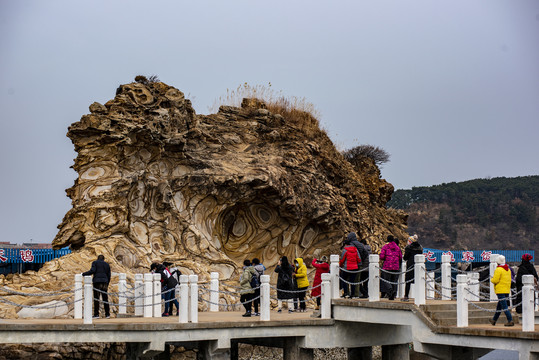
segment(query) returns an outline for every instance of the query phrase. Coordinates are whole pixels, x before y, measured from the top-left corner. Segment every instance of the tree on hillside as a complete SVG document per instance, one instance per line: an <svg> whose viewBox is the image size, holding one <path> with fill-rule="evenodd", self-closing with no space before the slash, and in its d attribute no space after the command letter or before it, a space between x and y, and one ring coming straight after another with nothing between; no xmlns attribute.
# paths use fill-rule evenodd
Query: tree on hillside
<svg viewBox="0 0 539 360"><path fill-rule="evenodd" d="M342 153L346 160L354 166L360 165L363 159L368 158L372 159L378 167L379 166L388 162L391 156L383 149L379 147L371 145L360 145L344 151Z"/></svg>
<svg viewBox="0 0 539 360"><path fill-rule="evenodd" d="M427 187L414 187L410 190L398 190L393 193L387 207L401 209L408 213L408 233L419 233L430 247L450 248L533 249L539 244L539 176L524 176L526 177L506 178L476 179L458 183L454 182Z"/></svg>

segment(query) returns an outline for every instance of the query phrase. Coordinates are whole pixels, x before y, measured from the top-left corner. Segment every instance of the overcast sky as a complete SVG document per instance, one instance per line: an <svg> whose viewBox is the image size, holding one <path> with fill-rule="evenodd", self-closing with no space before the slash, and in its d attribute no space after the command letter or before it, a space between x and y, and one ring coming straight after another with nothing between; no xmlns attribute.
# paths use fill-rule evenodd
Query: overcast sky
<svg viewBox="0 0 539 360"><path fill-rule="evenodd" d="M77 174L70 168L76 155L66 134L68 126L89 112L88 107L94 100L103 103L113 98L118 85L131 82L137 74L158 75L162 81L183 91L192 101L197 113L205 114L218 97L241 84L272 84L272 88L291 96L304 97L320 111L322 125L341 150L361 144L377 145L389 152L392 160L382 168L382 176L399 189L486 177L539 175L539 0L348 1L104 1L0 0L0 241L23 242L51 242L65 213L72 206L64 191L71 186Z"/></svg>

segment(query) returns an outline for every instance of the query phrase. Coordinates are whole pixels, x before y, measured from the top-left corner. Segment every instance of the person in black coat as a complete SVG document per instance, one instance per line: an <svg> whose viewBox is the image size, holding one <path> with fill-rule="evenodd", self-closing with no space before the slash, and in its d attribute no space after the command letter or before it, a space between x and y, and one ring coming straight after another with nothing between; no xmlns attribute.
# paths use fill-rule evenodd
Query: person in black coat
<svg viewBox="0 0 539 360"><path fill-rule="evenodd" d="M415 263L414 256L423 254L423 248L417 240L419 238L415 234L409 237L405 250L403 258L406 262L406 267L407 271L405 277L406 281L404 299L403 297L402 301L409 301L409 293L412 279L414 279L415 273L414 269Z"/></svg>
<svg viewBox="0 0 539 360"><path fill-rule="evenodd" d="M109 264L103 260L105 259L103 255L99 255L96 261L92 262L91 269L88 271L83 273L82 275L85 276L93 275L93 281L94 313L94 318L99 318L99 312L100 296L104 303L105 315L106 319L110 317L110 308L108 302L108 297L107 292L111 277L111 272Z"/></svg>
<svg viewBox="0 0 539 360"><path fill-rule="evenodd" d="M294 298L294 293L290 292L294 290L292 274L293 272L293 268L290 264L286 256L283 256L279 261L277 266L274 271L278 273L277 286L278 312L282 312L282 302L283 300L287 301ZM293 312L290 306L289 307L289 312Z"/></svg>
<svg viewBox="0 0 539 360"><path fill-rule="evenodd" d="M517 306L516 307L516 312L520 314L522 313L522 294L521 292L523 284L522 283L522 276L527 275L533 275L534 279L535 285L537 285L539 278L536 270L533 264L531 264L532 256L529 254L524 254L522 257L522 261L518 268L516 276L516 289L517 293L516 302Z"/></svg>

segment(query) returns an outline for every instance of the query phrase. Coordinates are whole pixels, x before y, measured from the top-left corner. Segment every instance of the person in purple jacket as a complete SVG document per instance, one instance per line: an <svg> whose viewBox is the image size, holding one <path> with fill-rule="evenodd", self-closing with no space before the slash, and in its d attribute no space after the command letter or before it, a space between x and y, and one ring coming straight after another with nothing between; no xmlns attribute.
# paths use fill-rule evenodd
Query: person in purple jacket
<svg viewBox="0 0 539 360"><path fill-rule="evenodd" d="M382 278L391 283L387 283L383 286L388 289L387 294L389 300L394 300L397 293L397 285L402 259L402 252L398 244L398 238L393 237L392 235L388 235L386 244L382 248L380 254L380 258L383 262L383 267Z"/></svg>

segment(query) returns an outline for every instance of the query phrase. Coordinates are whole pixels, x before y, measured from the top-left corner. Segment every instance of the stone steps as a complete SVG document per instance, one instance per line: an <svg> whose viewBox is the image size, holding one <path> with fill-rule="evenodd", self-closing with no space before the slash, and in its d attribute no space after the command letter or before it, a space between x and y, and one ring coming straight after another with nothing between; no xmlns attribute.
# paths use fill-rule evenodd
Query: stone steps
<svg viewBox="0 0 539 360"><path fill-rule="evenodd" d="M455 326L457 322L456 302L449 302L445 303L441 303L422 305L420 306L430 318L437 324L441 326ZM470 325L475 324L489 324L489 320L493 315L492 311L496 309L497 302L474 302L474 304L490 311L479 309L469 303L468 310L468 322ZM518 324L519 318L513 312L513 321ZM499 322L506 322L505 315L501 314Z"/></svg>

